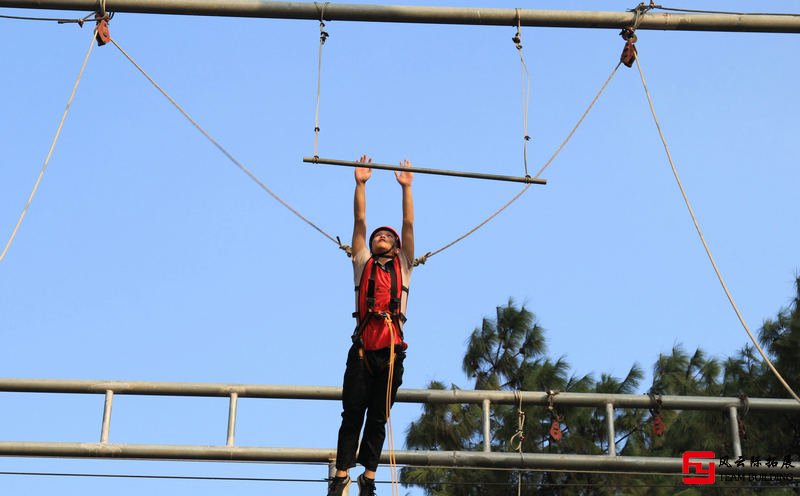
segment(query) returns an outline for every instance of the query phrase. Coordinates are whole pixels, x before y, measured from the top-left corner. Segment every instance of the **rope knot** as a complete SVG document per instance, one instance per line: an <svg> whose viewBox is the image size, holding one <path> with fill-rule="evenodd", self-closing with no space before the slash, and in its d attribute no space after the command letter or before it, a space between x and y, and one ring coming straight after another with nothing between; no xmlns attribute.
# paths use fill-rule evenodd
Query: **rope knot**
<svg viewBox="0 0 800 496"><path fill-rule="evenodd" d="M424 265L429 257L432 256L432 252L427 252L426 254L420 257L415 258L412 263L412 267L416 267L420 265Z"/></svg>
<svg viewBox="0 0 800 496"><path fill-rule="evenodd" d="M344 244L343 244L338 236L337 235L336 240L340 249L344 251L348 257L349 258L353 257L352 256L352 250L350 245Z"/></svg>

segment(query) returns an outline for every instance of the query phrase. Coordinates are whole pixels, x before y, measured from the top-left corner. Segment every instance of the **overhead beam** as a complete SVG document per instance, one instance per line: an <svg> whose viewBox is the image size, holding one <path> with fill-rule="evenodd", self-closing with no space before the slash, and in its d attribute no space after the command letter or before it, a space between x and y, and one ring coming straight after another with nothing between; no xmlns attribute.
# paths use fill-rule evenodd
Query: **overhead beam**
<svg viewBox="0 0 800 496"><path fill-rule="evenodd" d="M324 6L324 20L347 21L469 25L516 26L518 21L524 26L620 29L632 25L635 15L631 12L619 12L447 7L326 3L322 2L277 2L256 0L107 0L106 9L112 12L286 19L319 20ZM682 14L650 12L641 16L639 30L715 31L800 33L800 15L698 14ZM32 9L95 11L99 4L98 0L0 0L0 7Z"/></svg>

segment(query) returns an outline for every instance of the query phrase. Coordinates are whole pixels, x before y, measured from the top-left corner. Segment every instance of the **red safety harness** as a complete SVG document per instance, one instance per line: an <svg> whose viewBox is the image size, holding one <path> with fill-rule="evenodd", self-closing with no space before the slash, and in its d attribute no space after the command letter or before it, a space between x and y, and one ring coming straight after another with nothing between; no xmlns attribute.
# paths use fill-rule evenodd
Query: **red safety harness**
<svg viewBox="0 0 800 496"><path fill-rule="evenodd" d="M399 257L395 256L386 264L386 269L381 268L377 256L372 256L367 262L362 273L359 284L355 287L356 297L356 310L353 314L357 323L352 339L361 351L364 347L363 334L368 324L372 319L391 320L394 324L400 338L402 349L408 347L403 341L402 326L406 320L401 310L402 291L408 294L408 288L403 285L402 269ZM375 293L376 281L376 274L379 269L388 271L390 276L390 298L387 305L383 302L376 303Z"/></svg>

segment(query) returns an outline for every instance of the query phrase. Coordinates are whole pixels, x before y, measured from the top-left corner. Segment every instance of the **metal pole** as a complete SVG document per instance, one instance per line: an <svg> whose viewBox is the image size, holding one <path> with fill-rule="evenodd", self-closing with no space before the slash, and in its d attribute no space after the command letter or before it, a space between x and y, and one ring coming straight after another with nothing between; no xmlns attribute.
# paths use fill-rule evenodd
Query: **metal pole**
<svg viewBox="0 0 800 496"><path fill-rule="evenodd" d="M0 456L137 459L262 462L291 462L328 465L330 460L335 457L335 449L204 446L115 444L87 443L45 443L35 442L21 443L0 441ZM414 451L395 451L397 463L401 465L471 468L590 471L609 471L625 473L652 472L682 474L682 458L676 458L632 456L580 455L553 453L525 453L524 458L517 453L489 453L462 451ZM716 467L719 474L753 473L775 474L776 469L763 464L755 468L746 463L746 467ZM796 464L791 468L781 469L779 473L800 478L800 464ZM388 453L381 455L381 463L388 463Z"/></svg>
<svg viewBox="0 0 800 496"><path fill-rule="evenodd" d="M490 416L490 407L491 401L487 398L482 401L482 426L484 442L483 451L486 452L490 452L491 450Z"/></svg>
<svg viewBox="0 0 800 496"><path fill-rule="evenodd" d="M408 171L417 173L452 176L458 177L482 179L526 183L538 184L542 185L546 184L546 180L536 178L513 176L445 170L414 167L406 167L399 165L393 165L374 163L365 164L361 162L314 157L304 157L303 162L308 163L332 165L352 167L368 167L374 169L401 171Z"/></svg>
<svg viewBox="0 0 800 496"><path fill-rule="evenodd" d="M633 25L634 12L620 12L478 8L326 3L324 20L440 24L516 26L518 18L522 26L619 29ZM261 0L121 0L108 0L106 7L109 11L118 12L290 19L320 20L322 2L277 2ZM771 15L687 14L659 13L650 12L641 16L638 30L666 30L799 33L800 29L800 16L775 14ZM96 11L98 0L0 0L0 7L60 10Z"/></svg>
<svg viewBox="0 0 800 496"><path fill-rule="evenodd" d="M112 390L107 390L105 394L104 410L103 414L101 430L100 442L104 444L108 442L109 437L110 423L112 408L113 396L114 394Z"/></svg>
<svg viewBox="0 0 800 496"><path fill-rule="evenodd" d="M614 407L612 403L606 403L606 422L607 426L608 446L608 456L616 456L615 434L614 415Z"/></svg>
<svg viewBox="0 0 800 496"><path fill-rule="evenodd" d="M736 406L730 406L729 411L730 425L731 439L734 457L739 458L742 454L741 445L739 433L738 422L738 411Z"/></svg>
<svg viewBox="0 0 800 496"><path fill-rule="evenodd" d="M234 446L236 419L237 406L238 400L238 393L232 392L230 396L229 413L228 422L227 439L226 446Z"/></svg>
<svg viewBox="0 0 800 496"><path fill-rule="evenodd" d="M102 394L111 389L115 395L176 396L201 397L229 397L233 391L240 397L274 399L341 400L341 388L332 386L314 386L173 382L122 381L0 378L0 392ZM527 405L548 406L548 394L543 391L522 391L517 393L513 391L400 389L397 395L397 401L403 403L450 404L480 404L487 398L494 404L516 405L520 399ZM603 408L609 401L617 408L649 408L653 404L647 395L561 392L558 396L559 406ZM741 400L737 397L712 397L663 395L662 400L662 410L707 410L724 411L733 406L740 406ZM748 411L800 412L800 403L793 399L773 398L748 398Z"/></svg>

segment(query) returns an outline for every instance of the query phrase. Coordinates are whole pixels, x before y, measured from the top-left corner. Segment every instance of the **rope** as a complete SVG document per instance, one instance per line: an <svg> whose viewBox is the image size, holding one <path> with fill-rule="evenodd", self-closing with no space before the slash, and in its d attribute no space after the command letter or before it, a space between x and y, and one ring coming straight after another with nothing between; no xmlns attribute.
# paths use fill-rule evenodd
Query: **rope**
<svg viewBox="0 0 800 496"><path fill-rule="evenodd" d="M23 16L5 15L0 15L0 18L6 19L17 20L42 21L56 22L60 24L77 23L82 28L84 23L96 14L92 13L84 17L76 19L60 18L34 17Z"/></svg>
<svg viewBox="0 0 800 496"><path fill-rule="evenodd" d="M746 16L779 16L798 17L800 14L788 13L775 13L753 12L735 12L725 11L703 10L679 8L674 8L664 7L660 5L652 5L652 1L650 8L652 8L667 11L693 13L716 14Z"/></svg>
<svg viewBox="0 0 800 496"><path fill-rule="evenodd" d="M53 153L77 90L87 64L94 47L95 38L97 31L93 30L90 45L82 64L70 95L50 147L35 183L26 203L10 236L0 256L0 262L3 261L21 225L29 207L33 200Z"/></svg>
<svg viewBox="0 0 800 496"><path fill-rule="evenodd" d="M522 396L520 390L515 390L514 395L518 405L518 424L516 432L509 440L509 444L513 446L514 440L517 439L519 440L517 447L512 449L514 449L520 453L520 462L523 462L523 445L525 438L524 426L526 417L526 415L522 407ZM522 472L518 472L517 496L521 496L522 482Z"/></svg>
<svg viewBox="0 0 800 496"><path fill-rule="evenodd" d="M451 242L440 248L415 259L413 263L414 266L425 264L427 259L439 253L461 241L475 232L493 219L512 204L520 197L531 187L532 183L529 183L519 192L505 204L479 224L469 231ZM533 179L538 178L544 172L560 153L572 137L593 107L606 88L617 71L621 63L617 64L576 124L557 149L536 174Z"/></svg>
<svg viewBox="0 0 800 496"><path fill-rule="evenodd" d="M387 314L385 320L390 332L389 363L385 408L388 427L388 449L390 473L392 485L392 496L399 496L399 479L397 473L397 467L390 411L391 407L391 403L392 389L394 377L395 351L395 331L391 316Z"/></svg>
<svg viewBox="0 0 800 496"><path fill-rule="evenodd" d="M326 232L304 216L275 193L227 150L181 107L114 39L109 40L163 96L204 136L237 167L249 177L254 182L277 201L303 221L330 240L338 245L342 249L349 253L349 247L342 245L341 241Z"/></svg>
<svg viewBox="0 0 800 496"><path fill-rule="evenodd" d="M523 152L524 172L526 178L530 177L528 172L527 153L527 145L530 140L528 132L528 115L530 95L530 75L524 58L523 49L521 42L521 24L520 9L516 8L517 28L516 34L512 39L518 52L520 58L522 79L523 135Z"/></svg>
<svg viewBox="0 0 800 496"><path fill-rule="evenodd" d="M325 30L324 15L325 9L329 2L326 2L322 7L320 13L320 42L318 54L318 65L315 114L314 141L314 152L313 156L318 159L319 155L318 150L319 144L319 134L320 130L319 123L319 115L321 91L321 79L322 63L323 47L329 35ZM315 2L315 7L319 8L317 2ZM350 256L349 251L347 256Z"/></svg>
<svg viewBox="0 0 800 496"><path fill-rule="evenodd" d="M681 181L659 122L640 62L638 53L635 58L637 66L652 115L674 176L682 196L704 248L718 279L735 313L744 329L765 362L782 385L794 399L800 402L800 398L787 383L775 367L761 347L746 323L728 288L707 244L692 207Z"/></svg>

